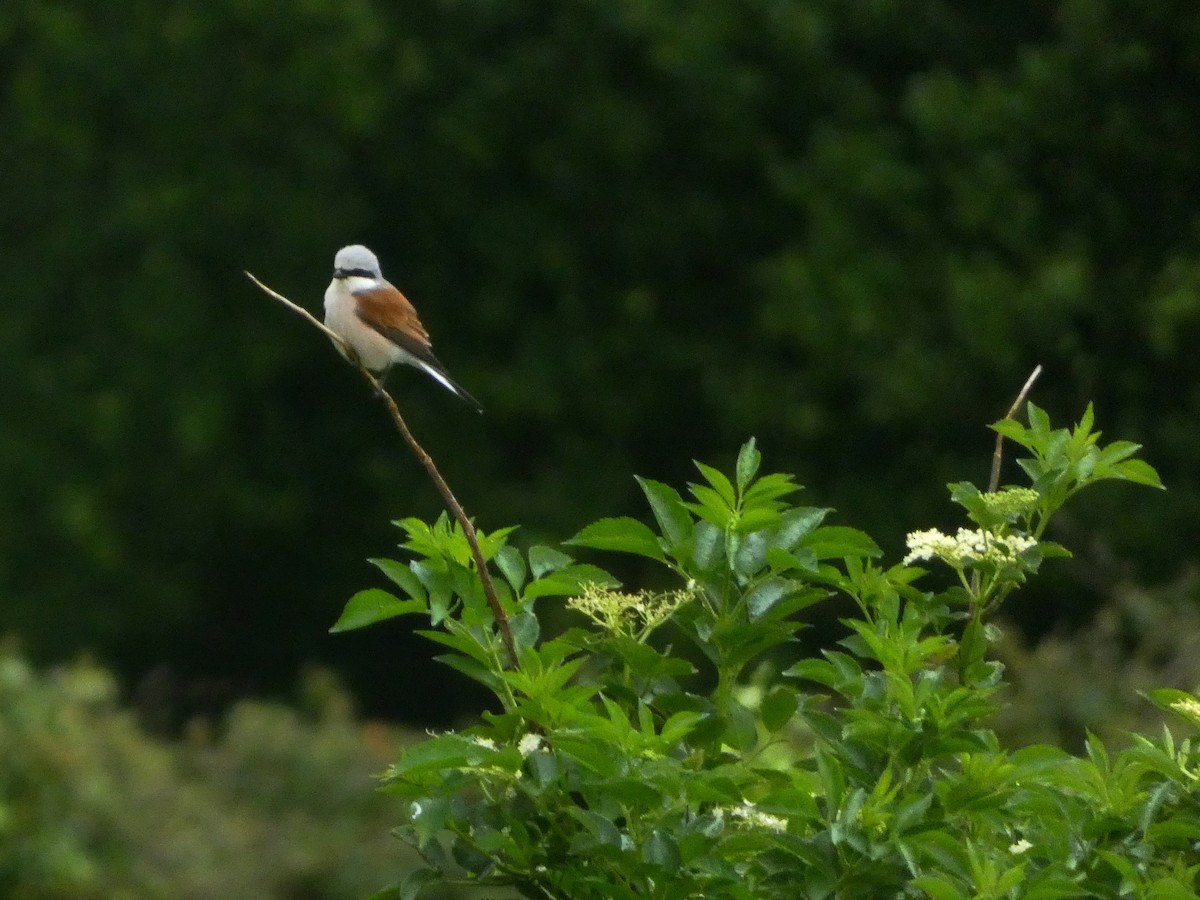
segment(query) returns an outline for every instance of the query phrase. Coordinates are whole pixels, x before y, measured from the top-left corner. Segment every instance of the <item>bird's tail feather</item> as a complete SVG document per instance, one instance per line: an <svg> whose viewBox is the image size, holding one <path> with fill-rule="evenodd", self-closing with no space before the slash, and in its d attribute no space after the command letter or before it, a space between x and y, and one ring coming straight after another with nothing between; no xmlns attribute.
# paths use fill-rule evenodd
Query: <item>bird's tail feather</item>
<svg viewBox="0 0 1200 900"><path fill-rule="evenodd" d="M424 371L453 393L475 408L477 412L482 413L483 408L479 401L463 387L456 382L445 372L423 361L418 364Z"/></svg>

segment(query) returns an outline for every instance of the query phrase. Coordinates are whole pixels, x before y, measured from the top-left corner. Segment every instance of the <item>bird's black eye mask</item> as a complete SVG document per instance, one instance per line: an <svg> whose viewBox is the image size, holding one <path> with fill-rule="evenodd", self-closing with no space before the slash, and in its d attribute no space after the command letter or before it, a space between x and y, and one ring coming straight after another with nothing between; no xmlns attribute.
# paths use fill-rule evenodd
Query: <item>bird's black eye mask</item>
<svg viewBox="0 0 1200 900"><path fill-rule="evenodd" d="M350 269L335 268L333 275L334 279L342 279L353 276L369 278L375 278L374 273L369 270L360 268Z"/></svg>

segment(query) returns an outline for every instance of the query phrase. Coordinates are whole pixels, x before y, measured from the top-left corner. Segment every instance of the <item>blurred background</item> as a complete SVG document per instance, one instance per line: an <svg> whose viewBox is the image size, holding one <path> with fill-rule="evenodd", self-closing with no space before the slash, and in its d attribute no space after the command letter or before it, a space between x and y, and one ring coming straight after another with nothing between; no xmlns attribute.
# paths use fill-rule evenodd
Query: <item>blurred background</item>
<svg viewBox="0 0 1200 900"><path fill-rule="evenodd" d="M601 0L559 4L518 0L301 0L293 3L8 0L0 10L0 629L27 675L88 655L110 680L105 708L131 710L141 731L179 740L198 718L285 699L324 722L330 703L396 722L441 727L474 710L475 696L401 623L336 637L326 631L354 590L384 583L365 558L395 554L394 518L438 515L440 499L357 376L315 331L251 286L243 269L317 312L339 246L362 241L419 309L442 362L488 409L482 417L415 371L396 373L390 386L466 508L486 530L518 523L517 544L560 541L599 515L646 515L634 473L682 485L696 458L728 469L742 441L755 434L768 469L795 472L813 503L874 534L894 558L908 529L958 525L943 486L951 480L987 481L992 441L985 425L1001 416L1036 363L1046 367L1032 398L1064 424L1093 400L1106 435L1143 442L1169 493L1104 486L1065 513L1053 535L1078 553L1008 605L1005 652L1015 679L1005 725L1015 741L1079 742L1085 725L1107 734L1138 725L1136 688L1198 682L1195 524L1200 518L1200 102L1200 7L1188 0L1065 0L972 5L940 0Z"/></svg>

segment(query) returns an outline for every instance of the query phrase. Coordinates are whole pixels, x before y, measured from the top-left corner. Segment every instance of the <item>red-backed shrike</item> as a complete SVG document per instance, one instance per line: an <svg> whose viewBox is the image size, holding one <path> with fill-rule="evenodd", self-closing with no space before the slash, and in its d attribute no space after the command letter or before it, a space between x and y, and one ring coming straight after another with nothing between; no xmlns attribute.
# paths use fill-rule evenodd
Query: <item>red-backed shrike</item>
<svg viewBox="0 0 1200 900"><path fill-rule="evenodd" d="M404 363L420 369L481 412L483 408L474 397L451 378L432 351L429 336L412 305L399 290L383 278L378 260L374 253L361 244L342 247L335 256L333 278L324 296L325 325L344 340L364 367L378 375L380 386L393 364ZM339 351L346 355L344 348L338 346Z"/></svg>

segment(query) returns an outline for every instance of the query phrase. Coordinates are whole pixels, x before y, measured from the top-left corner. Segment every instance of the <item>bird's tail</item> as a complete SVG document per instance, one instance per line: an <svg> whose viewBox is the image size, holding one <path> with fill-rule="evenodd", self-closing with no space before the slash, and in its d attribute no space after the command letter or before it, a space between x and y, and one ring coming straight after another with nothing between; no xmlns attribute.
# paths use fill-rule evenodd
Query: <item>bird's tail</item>
<svg viewBox="0 0 1200 900"><path fill-rule="evenodd" d="M420 360L419 365L424 371L453 393L468 403L479 413L483 412L482 404L470 393L447 374L445 370Z"/></svg>

